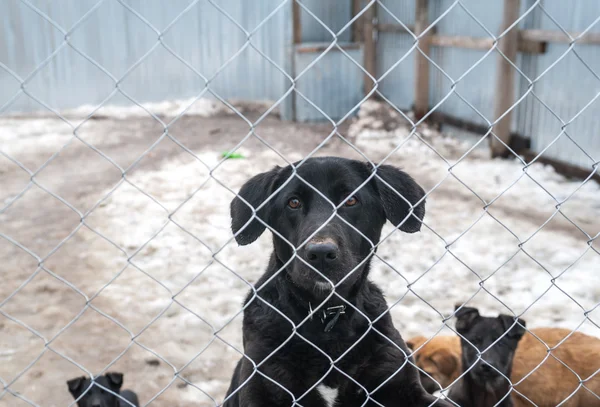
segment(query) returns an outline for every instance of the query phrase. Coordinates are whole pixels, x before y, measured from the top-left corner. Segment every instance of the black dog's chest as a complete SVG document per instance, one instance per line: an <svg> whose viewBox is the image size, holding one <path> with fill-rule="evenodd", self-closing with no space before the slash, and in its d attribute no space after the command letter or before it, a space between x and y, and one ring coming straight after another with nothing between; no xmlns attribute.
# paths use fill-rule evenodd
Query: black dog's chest
<svg viewBox="0 0 600 407"><path fill-rule="evenodd" d="M292 375L297 381L301 382L305 392L316 384L319 384L312 390L320 395L322 391L337 394L337 405L349 406L354 404L340 404L341 400L353 400L363 392L361 388L353 382L368 368L371 350L363 344L359 335L345 335L343 331L317 334L309 329L304 330L300 329L298 332L304 339L297 337L292 338L279 352L280 356L277 361L291 370Z"/></svg>

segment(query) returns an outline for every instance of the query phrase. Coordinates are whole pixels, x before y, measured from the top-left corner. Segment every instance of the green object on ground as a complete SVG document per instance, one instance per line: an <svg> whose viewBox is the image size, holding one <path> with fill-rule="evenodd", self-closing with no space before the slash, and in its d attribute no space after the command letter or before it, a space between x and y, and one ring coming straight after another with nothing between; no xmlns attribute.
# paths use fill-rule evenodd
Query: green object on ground
<svg viewBox="0 0 600 407"><path fill-rule="evenodd" d="M220 155L224 158L233 159L243 159L245 158L243 154L234 152L224 152Z"/></svg>

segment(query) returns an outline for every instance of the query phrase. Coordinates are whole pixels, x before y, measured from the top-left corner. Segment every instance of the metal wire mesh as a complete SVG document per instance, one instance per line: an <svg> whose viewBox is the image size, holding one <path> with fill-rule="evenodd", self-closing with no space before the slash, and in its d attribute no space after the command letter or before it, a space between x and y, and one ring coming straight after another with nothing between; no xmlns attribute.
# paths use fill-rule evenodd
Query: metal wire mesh
<svg viewBox="0 0 600 407"><path fill-rule="evenodd" d="M297 254L332 218L340 219L366 239L360 231L337 214L342 204L335 204L297 173L297 169L336 139L372 166L372 174L351 196L374 178L393 189L376 171L382 165L388 163L410 143L419 143L444 167L445 175L434 183L423 199L435 199L435 192L448 180L456 181L476 197L482 210L459 235L448 238L425 220L422 226L443 242L444 249L416 279L406 279L399 267L375 251L398 232L393 228L378 242L369 241L374 258L405 280L406 292L388 305L391 312L410 294L438 316L440 323L431 338L447 329L454 331L451 309L439 309L413 287L447 256L459 261L478 281L478 289L464 298L455 299L468 305L481 291L494 298L502 309L522 318L551 289L557 289L580 308L580 318L568 337L554 347L546 345L547 355L538 367L548 358L554 358L578 378L579 385L560 405L567 405L580 389L593 393L586 385L594 378L582 376L551 353L587 322L599 327L590 316L600 303L590 307L579 303L577 297L562 287L559 279L588 254L600 254L594 245L600 233L594 234L563 208L597 174L598 160L578 144L577 137L569 133L569 126L594 104L600 92L571 118L561 118L536 92L536 84L568 55L573 55L600 81L596 72L579 53L576 45L600 19L600 15L574 39L547 10L541 0L534 1L504 32L494 34L459 0L454 1L418 36L381 0L370 0L339 30L333 31L301 0L282 0L257 27L249 31L216 0L205 0L245 35L246 43L211 76L206 76L172 49L164 40L165 35L202 0L192 1L162 30L155 27L138 11L124 0L117 2L152 31L156 38L155 44L121 76L114 75L72 42L77 29L107 0L100 1L69 28L63 27L28 0L19 1L63 34L64 39L42 63L25 76L19 75L0 61L0 72L17 80L21 87L0 109L0 113L6 112L19 97L27 96L70 127L71 138L39 165L27 165L0 147L0 154L26 174L27 182L21 190L2 204L0 216L9 212L28 192L39 189L62 204L78 218L77 225L54 247L44 255L0 229L0 238L32 258L36 269L0 302L0 315L28 332L44 344L41 349L27 360L26 366L8 378L0 377L2 388L0 399L12 406L13 400L32 406L41 405L28 397L27 391L15 391L15 384L23 380L40 359L51 352L92 377L109 371L131 348L139 347L170 367L171 375L162 389L151 395L144 395L145 405L160 405L160 397L174 385L181 382L196 389L215 405L222 405L224 394L212 394L204 384L189 380L183 372L206 352L213 343L219 343L234 350L235 357L244 355L244 349L230 341L223 333L234 321L238 321L245 307L241 307L218 324L208 320L181 299L183 292L214 264L228 270L227 279L242 281L252 295L251 301L262 301L271 308L270 302L261 299L261 286L255 286L236 266L219 255L235 241L232 235L218 245L208 243L185 223L178 222L177 215L197 196L209 181L230 193L230 197L239 196L229 182L218 175L221 168L229 163L226 157L212 164L180 140L172 129L200 99L209 96L221 103L247 125L247 133L230 149L232 153L242 149L249 140L257 141L280 160L293 168L292 176L259 207L252 208L254 215L295 177L330 203L333 213L327 221L297 248L260 218L254 217L274 234L289 244L295 259L300 260L334 286L339 286L343 280L335 284ZM70 48L106 75L114 86L107 98L78 122L39 98L29 90L29 83L65 48ZM144 63L155 50L161 47L204 81L206 85L189 104L168 120L132 97L122 86L131 72ZM160 127L161 135L132 162L125 167L80 134L107 102L118 93L140 108ZM329 33L330 39L322 52L300 72L292 73L280 66L253 43L253 38L277 12L294 4ZM238 106L222 97L212 87L213 80L247 48L252 48L288 79L289 85L283 94L256 118L250 119ZM88 209L82 211L38 179L75 142L80 142L116 169L120 179ZM297 87L297 83L329 53L339 52L374 84L371 90L341 118L334 120ZM386 12L413 37L413 46L382 74L374 76L341 45L340 37L360 21L374 6ZM486 32L494 44L469 69L457 77L452 77L429 55L421 50L419 40L430 33L443 18L459 8ZM126 258L124 266L91 295L46 265L48 260L82 230L90 232L110 245ZM132 179L132 175L158 148L166 140L170 140L198 163L208 175L175 207L166 206ZM535 78L530 78L498 49L498 42L535 10L544 13L571 41L562 55ZM321 114L332 129L296 164L266 137L261 136L260 126L291 95L304 101ZM5 306L18 296L25 296L29 284L44 273L77 293L85 303L69 322L50 336L10 313ZM176 290L140 266L135 258L171 226L177 228L210 252L210 261L189 281ZM418 120L393 104L379 85L401 64L416 54L422 55L432 67L450 82L446 95ZM162 221L140 244L130 249L88 220L123 186L131 187L151 201L159 210ZM501 54L517 73L528 82L527 88L504 114L492 121L459 91L459 84L468 82L468 75L484 61ZM124 330L129 338L127 344L102 371L94 371L53 344L90 310ZM140 330L133 330L117 316L106 312L94 302L129 269L134 269L162 287L170 299ZM493 132L494 126L528 97L532 97L562 123L559 134L528 163ZM160 319L168 317L169 308L178 305L211 329L211 339L185 365L177 365L141 341L140 337ZM452 96L456 96L473 110L487 124L488 132L454 159L448 159L436 144L422 134L429 117ZM371 97L376 97L408 124L408 131L377 163L342 128ZM498 140L519 163L522 172L491 199L483 196L459 175L455 169L493 138ZM531 174L530 168L556 143L566 137L593 163L591 171L578 187L566 194L557 195ZM513 232L492 209L523 178L542 189L555 204L553 212L532 232L525 236ZM488 275L466 264L454 250L457 243L483 220L490 220L515 238L514 252ZM519 312L513 311L510 304L485 284L518 255L525 255L547 273L548 288L537 297L532 295L529 307ZM586 238L587 248L557 273L547 268L526 245L556 217L566 221ZM300 334L297 330L319 312L320 305L315 305L313 311L298 325L278 310L274 309L295 328L293 334L264 360L255 364L256 373L288 393L293 400L293 405L302 405L302 398L320 384L319 380L302 395L295 395L258 369L293 338L299 338L320 351L318 347ZM335 360L321 350L331 366L323 378L335 370L361 388L367 396L364 404L380 404L370 397L370 392L337 365L353 346ZM365 318L370 319L334 290L325 301L336 297ZM375 320L369 320L369 331L385 337L374 326ZM520 383L511 383L511 392L525 396L516 388ZM288 261L276 274L283 273ZM486 353L478 350L480 358Z"/></svg>

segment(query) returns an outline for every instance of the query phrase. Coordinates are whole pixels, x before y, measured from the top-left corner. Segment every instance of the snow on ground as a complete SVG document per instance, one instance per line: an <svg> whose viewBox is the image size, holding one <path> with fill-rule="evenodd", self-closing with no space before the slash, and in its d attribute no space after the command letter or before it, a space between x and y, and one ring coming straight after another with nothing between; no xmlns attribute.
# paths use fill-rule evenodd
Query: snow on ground
<svg viewBox="0 0 600 407"><path fill-rule="evenodd" d="M384 289L396 325L405 338L420 334L449 333L441 321L452 312L454 304L472 299L468 304L480 307L484 313L513 312L523 316L529 327L563 326L600 336L598 329L584 318L584 312L600 304L599 256L586 242L599 232L600 189L597 183L566 180L550 167L534 163L525 172L519 160L490 160L485 148L477 148L461 159L470 146L427 128L418 133L428 146L409 132L398 117L388 111L383 119L372 118L377 106L368 102L349 132L354 143L370 160L381 161L399 144L403 146L388 158L388 163L401 166L429 191L423 232L411 235L393 231L389 224L384 231L385 238L374 261L371 278ZM251 245L239 248L232 240L228 208L233 195L248 178L283 162L273 151L244 151L247 159L221 161L217 151L196 150L198 160L171 159L156 169L136 172L120 185L87 219L88 226L125 251L121 252L113 246L94 244L96 236L90 238L89 252L80 254L99 264L97 281L79 280L83 290L91 293L110 282L98 297L119 306L108 312L142 343L170 364L199 389L222 401L238 353L228 343L241 350L241 304L250 284L256 281L264 270L270 249L269 232ZM0 127L0 140L8 152L43 146L63 136L42 119L28 121L27 130L16 130L9 118ZM210 398L192 386L182 385L170 402L214 404ZM24 133L37 127L37 143L28 143ZM302 159L300 152L285 155L290 160ZM124 118L130 111L115 111L115 117ZM556 204L569 197L560 207L563 214L556 212ZM589 316L600 322L596 311ZM113 335L114 327L105 334Z"/></svg>
<svg viewBox="0 0 600 407"><path fill-rule="evenodd" d="M556 204L546 192L523 174L522 165L517 161L489 160L477 152L455 167L453 174L488 202L502 192L515 181L520 179L497 203L506 210L495 212L493 205L489 212L497 215L499 222L483 212L482 205L460 198L472 193L451 178L447 178L446 193L437 198L435 190L429 200L425 222L431 229L415 235L391 234L377 254L396 270L381 261L375 261L372 279L384 287L390 305L400 300L392 311L396 323L406 337L421 333L432 334L443 327L439 313L448 316L456 302L465 301L478 292L480 279L490 276L483 286L492 294L480 291L472 303L486 312L522 312L530 326L563 326L575 329L584 319L583 312L567 295L573 296L587 311L600 302L600 284L589 284L598 280L597 269L600 257L588 247L583 236L573 227L562 230L543 228L532 239L526 241L546 220L532 215L538 212L550 214ZM264 269L270 246L270 236L266 232L258 242L247 247L237 247L231 240L228 206L234 195L211 178L201 165L167 165L159 171L145 173L131 180L138 188L148 192L171 212L192 193L199 179L208 181L173 219L208 247L190 246L189 239L178 227L170 225L144 248L137 265L175 291L200 273L211 260L211 252L250 282L255 282ZM184 293L203 317L216 328L220 328L236 312L248 288L245 283L217 263L212 263ZM107 233L115 236L118 245L135 248L151 236L164 222L165 214L151 223L148 218L157 205L132 187L111 198L98 215L106 219ZM274 153L253 155L247 160L229 160L215 172L215 176L235 192L251 175L270 169L276 162ZM428 179L441 180L448 175L447 168L433 160L436 154L417 139L408 142L401 150L404 157L411 157L409 165L418 180L425 171ZM408 135L407 129L402 128L394 132L374 133L368 130L359 133L356 144L369 158L387 154ZM598 185L592 182L581 187L565 206L582 223L600 215L600 206L591 207L600 195ZM548 167L535 164L528 173L561 201L582 185L580 181L568 181ZM151 302L157 312L169 302L167 296L163 302L150 300L158 297L159 287L148 279L146 286L121 284L122 291L113 294L125 298L135 291L145 293L139 299L143 309ZM449 148L460 149L453 140L430 134L436 151L448 152ZM212 169L218 162L216 154L199 154L200 159ZM596 328L588 323L582 330L597 334ZM524 249L535 261L519 250L519 240L525 242ZM460 236L447 253L444 247ZM553 287L550 280L564 272ZM389 224L383 236L393 231ZM151 258L143 256L146 251L152 252ZM494 296L506 303L504 308Z"/></svg>

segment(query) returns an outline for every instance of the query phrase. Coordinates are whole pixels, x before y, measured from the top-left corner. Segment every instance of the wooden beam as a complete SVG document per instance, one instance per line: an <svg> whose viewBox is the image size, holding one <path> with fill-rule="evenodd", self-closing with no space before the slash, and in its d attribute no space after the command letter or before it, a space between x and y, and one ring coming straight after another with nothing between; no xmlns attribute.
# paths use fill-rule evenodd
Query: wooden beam
<svg viewBox="0 0 600 407"><path fill-rule="evenodd" d="M459 36L453 36L438 34L435 26L427 34L431 34L430 39L432 46L443 47L451 47L482 50L486 51L493 47L493 39L481 37ZM547 43L552 36L535 33L530 33L530 31L543 31L541 30L525 30L519 32L518 51L520 52L534 54L541 54L546 53ZM380 23L375 26L376 31L387 33L410 34L402 25L393 23ZM585 39L587 41L592 41L591 37L586 36L580 40L583 44ZM406 26L411 32L415 32L415 26Z"/></svg>
<svg viewBox="0 0 600 407"><path fill-rule="evenodd" d="M293 44L300 44L302 41L302 35L301 14L301 10L300 6L297 1L293 1L292 11L293 27Z"/></svg>
<svg viewBox="0 0 600 407"><path fill-rule="evenodd" d="M551 165L555 169L557 173L561 174L567 177L571 177L581 179L586 179L591 174L593 170L591 167L586 169L586 168L579 167L568 163L547 157L541 156L535 161L544 164ZM521 153L527 162L531 162L537 155L536 153L530 150L526 150ZM600 175L597 171L591 178L591 179L600 183Z"/></svg>
<svg viewBox="0 0 600 407"><path fill-rule="evenodd" d="M450 36L434 35L430 37L430 42L432 46L443 47L452 47L472 49L481 50L489 50L493 45L493 40L488 38L482 38L462 36Z"/></svg>
<svg viewBox="0 0 600 407"><path fill-rule="evenodd" d="M331 42L327 42L321 43L316 42L314 43L307 43L297 44L295 47L295 51L298 53L311 53L322 52L331 46ZM361 45L360 43L338 43L337 45L344 50L353 50L360 49ZM338 47L333 46L330 50L330 52L335 51L339 51Z"/></svg>
<svg viewBox="0 0 600 407"><path fill-rule="evenodd" d="M364 15L362 15L353 23L352 30L352 42L362 42L363 29L363 25ZM356 17L362 11L363 7L362 0L352 0L352 18Z"/></svg>
<svg viewBox="0 0 600 407"><path fill-rule="evenodd" d="M471 133L478 134L482 136L488 133L489 127L485 125L475 123L435 110L437 111L432 112L429 117L433 123L438 123L444 125L448 125ZM531 148L531 140L518 133L511 133L511 141L510 148L518 154Z"/></svg>
<svg viewBox="0 0 600 407"><path fill-rule="evenodd" d="M529 29L520 31L519 36L520 39L528 41L562 43L569 44L571 41L564 32L556 30ZM588 32L581 38L576 41L576 44L593 44L600 45L600 33L594 33ZM569 32L572 38L578 38L582 33L580 32Z"/></svg>
<svg viewBox="0 0 600 407"><path fill-rule="evenodd" d="M416 120L420 120L429 111L429 60L422 54L429 55L430 51L430 34L428 33L419 38L418 46L422 53L416 50L416 60L415 73L416 77L415 96L415 114ZM428 0L416 0L415 31L415 35L420 36L423 34L428 25L428 14L429 16Z"/></svg>
<svg viewBox="0 0 600 407"><path fill-rule="evenodd" d="M396 33L409 33L402 25L393 23L378 23L375 27L379 32ZM406 27L410 32L415 33L415 26L411 25L406 25ZM435 27L433 27L432 30L435 31Z"/></svg>
<svg viewBox="0 0 600 407"><path fill-rule="evenodd" d="M494 43L493 39L480 37L458 36L452 36L432 35L430 39L432 46L443 47L450 47L471 49L487 51L493 47ZM525 40L518 40L518 51L535 54L540 54L546 52L546 47L544 42Z"/></svg>
<svg viewBox="0 0 600 407"><path fill-rule="evenodd" d="M374 22L376 15L376 11L377 3L373 3L363 14L364 18L364 22L363 27L364 27L363 36L364 48L363 52L364 62L364 68L372 77L376 77L376 46L375 37ZM371 92L375 85L375 84L368 74L364 74L364 91L366 95Z"/></svg>
<svg viewBox="0 0 600 407"><path fill-rule="evenodd" d="M498 58L496 84L495 119L502 117L495 125L493 131L496 137L491 136L491 149L492 157L508 157L509 151L502 143L510 146L511 138L510 132L512 112L507 112L513 106L515 99L515 70L505 58L515 64L518 50L518 29L515 27L504 35L499 41L498 48L504 55L499 54ZM504 5L502 29L503 32L517 20L519 16L519 12L520 0L504 0Z"/></svg>

